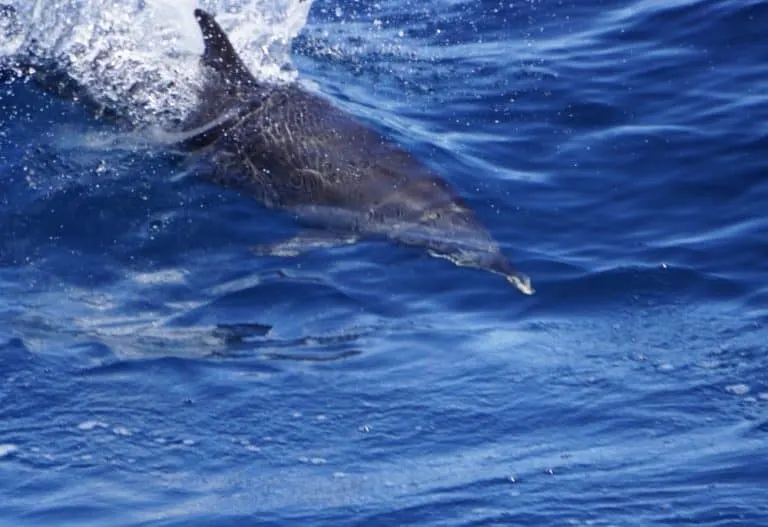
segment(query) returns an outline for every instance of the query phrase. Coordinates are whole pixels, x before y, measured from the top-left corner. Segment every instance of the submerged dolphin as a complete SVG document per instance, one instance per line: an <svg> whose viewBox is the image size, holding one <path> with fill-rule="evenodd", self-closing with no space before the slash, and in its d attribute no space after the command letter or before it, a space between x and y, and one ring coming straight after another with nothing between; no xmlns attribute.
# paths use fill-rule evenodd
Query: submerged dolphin
<svg viewBox="0 0 768 527"><path fill-rule="evenodd" d="M183 148L207 152L213 167L211 177L215 182L247 192L267 206L291 211L304 221L326 229L326 238L335 233L339 238L382 237L401 244L425 248L431 255L448 259L458 265L478 268L502 275L523 293L530 295L534 290L528 277L515 269L461 198L452 192L446 182L432 174L411 155L319 96L309 93L295 83L287 85L266 85L255 79L246 67L213 16L198 8L195 17L202 31L205 49L201 59L206 75L197 109L185 124Z"/></svg>

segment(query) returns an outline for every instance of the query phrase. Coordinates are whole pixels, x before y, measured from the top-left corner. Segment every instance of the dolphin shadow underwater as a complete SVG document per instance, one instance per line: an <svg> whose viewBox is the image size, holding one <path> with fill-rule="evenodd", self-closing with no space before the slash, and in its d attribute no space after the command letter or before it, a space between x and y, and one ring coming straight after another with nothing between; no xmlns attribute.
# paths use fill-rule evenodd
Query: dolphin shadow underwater
<svg viewBox="0 0 768 527"><path fill-rule="evenodd" d="M426 169L415 157L320 96L308 92L295 83L284 85L268 85L257 80L249 71L212 15L197 8L194 14L202 32L204 48L201 60L205 77L199 96L199 105L182 126L184 139L177 145L187 151L206 153L212 167L209 178L219 184L246 192L268 207L290 211L307 224L320 228L267 248L260 252L277 255L291 255L313 247L353 242L360 238L383 238L398 244L423 248L432 256L445 258L457 265L477 268L501 275L524 294L531 295L534 291L529 278L517 270L501 252L499 246L462 199L451 190L446 182Z"/></svg>

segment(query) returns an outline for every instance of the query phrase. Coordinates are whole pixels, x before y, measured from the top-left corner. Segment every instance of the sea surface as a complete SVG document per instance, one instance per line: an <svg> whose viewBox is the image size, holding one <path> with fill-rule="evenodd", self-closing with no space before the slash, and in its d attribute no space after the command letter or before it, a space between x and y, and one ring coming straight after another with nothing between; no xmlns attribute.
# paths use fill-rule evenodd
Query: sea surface
<svg viewBox="0 0 768 527"><path fill-rule="evenodd" d="M765 526L768 517L768 2L753 0L387 0L50 1L3 0L16 9L0 8L0 526L416 525L421 526ZM295 217L260 206L249 196L208 183L165 147L164 136L194 105L202 43L191 11L199 5L216 13L254 73L273 82L302 82L404 146L466 199L515 264L531 278L538 293L526 298L500 278L376 240L315 250L293 257L257 256L251 248L299 233Z"/></svg>

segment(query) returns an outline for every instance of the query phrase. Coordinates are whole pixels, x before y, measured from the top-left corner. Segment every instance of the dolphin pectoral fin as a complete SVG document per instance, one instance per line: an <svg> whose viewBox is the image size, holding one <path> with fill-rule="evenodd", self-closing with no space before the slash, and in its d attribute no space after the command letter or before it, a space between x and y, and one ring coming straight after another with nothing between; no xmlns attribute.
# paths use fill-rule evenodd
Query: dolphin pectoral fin
<svg viewBox="0 0 768 527"><path fill-rule="evenodd" d="M235 50L225 33L212 15L201 9L195 9L194 14L202 33L204 45L204 52L202 56L202 63L220 75L222 79L231 87L235 89L258 86L258 82L245 65Z"/></svg>
<svg viewBox="0 0 768 527"><path fill-rule="evenodd" d="M353 235L340 235L336 233L321 231L306 231L286 240L272 244L265 244L256 246L252 248L253 252L258 255L263 255L287 257L296 256L312 250L327 248L355 243L359 240L359 236Z"/></svg>

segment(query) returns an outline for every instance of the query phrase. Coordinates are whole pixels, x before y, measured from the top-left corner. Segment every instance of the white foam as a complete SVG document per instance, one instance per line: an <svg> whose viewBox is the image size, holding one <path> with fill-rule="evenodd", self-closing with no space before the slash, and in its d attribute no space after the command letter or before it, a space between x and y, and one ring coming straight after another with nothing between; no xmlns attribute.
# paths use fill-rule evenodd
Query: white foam
<svg viewBox="0 0 768 527"><path fill-rule="evenodd" d="M167 269L154 272L134 273L131 278L138 284L154 286L161 284L184 284L186 281L186 271L179 269Z"/></svg>
<svg viewBox="0 0 768 527"><path fill-rule="evenodd" d="M112 432L116 435L121 436L130 436L133 434L132 433L128 428L120 426L116 426L118 427L113 428Z"/></svg>
<svg viewBox="0 0 768 527"><path fill-rule="evenodd" d="M315 457L301 456L297 459L302 463L307 464L318 465L327 464L327 459L320 457Z"/></svg>
<svg viewBox="0 0 768 527"><path fill-rule="evenodd" d="M108 428L108 424L101 421L93 420L89 420L83 422L79 424L77 428L84 431L89 431L93 430L97 428Z"/></svg>
<svg viewBox="0 0 768 527"><path fill-rule="evenodd" d="M17 451L18 451L18 447L16 445L12 444L0 444L0 458L3 458Z"/></svg>
<svg viewBox="0 0 768 527"><path fill-rule="evenodd" d="M750 392L750 388L748 385L742 383L730 385L725 387L725 390L729 393L735 395L745 395Z"/></svg>
<svg viewBox="0 0 768 527"><path fill-rule="evenodd" d="M0 31L0 59L12 55L22 63L31 62L33 66L54 64L62 68L98 103L114 109L136 124L171 124L179 121L193 108L200 79L199 55L202 50L202 39L193 15L197 0L116 0L7 0L16 10L19 24L24 28L20 35L4 36ZM297 0L246 0L235 2L203 1L203 7L217 15L217 19L230 36L233 44L256 76L277 81L291 81L296 75L290 71L290 42L304 26L312 2Z"/></svg>

